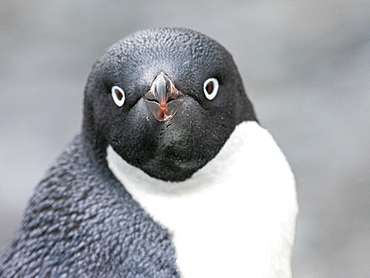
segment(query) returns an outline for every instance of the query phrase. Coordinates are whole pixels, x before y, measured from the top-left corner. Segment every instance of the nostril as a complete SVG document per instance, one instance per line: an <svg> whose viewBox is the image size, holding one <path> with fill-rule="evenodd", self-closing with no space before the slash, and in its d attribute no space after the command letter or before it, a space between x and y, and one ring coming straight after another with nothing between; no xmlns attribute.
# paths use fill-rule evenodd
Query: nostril
<svg viewBox="0 0 370 278"><path fill-rule="evenodd" d="M146 100L156 102L158 103L158 101L155 95L150 91L148 92L142 97Z"/></svg>

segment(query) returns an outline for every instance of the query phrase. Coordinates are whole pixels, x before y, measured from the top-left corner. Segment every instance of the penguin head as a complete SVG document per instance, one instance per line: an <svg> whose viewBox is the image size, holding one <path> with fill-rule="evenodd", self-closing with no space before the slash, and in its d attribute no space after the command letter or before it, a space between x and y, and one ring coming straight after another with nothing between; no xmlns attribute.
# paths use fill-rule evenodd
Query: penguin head
<svg viewBox="0 0 370 278"><path fill-rule="evenodd" d="M246 96L240 76L231 56L220 44L200 33L186 29L163 28L140 31L125 38L110 47L96 63L88 79L85 94L84 123L83 128L90 141L104 142L101 147L106 148L108 144L128 163L139 168L152 177L167 181L184 181L215 157L238 124L243 121L256 120L252 105Z"/></svg>

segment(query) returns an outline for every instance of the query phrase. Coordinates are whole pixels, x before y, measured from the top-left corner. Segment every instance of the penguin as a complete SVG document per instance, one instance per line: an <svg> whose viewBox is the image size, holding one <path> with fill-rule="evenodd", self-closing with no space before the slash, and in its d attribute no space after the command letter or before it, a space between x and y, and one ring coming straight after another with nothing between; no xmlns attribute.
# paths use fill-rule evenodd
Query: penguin
<svg viewBox="0 0 370 278"><path fill-rule="evenodd" d="M0 277L281 277L291 277L291 253L294 242L296 218L298 211L294 176L285 157L269 132L260 125L251 102L247 96L239 73L230 53L216 41L198 32L182 28L160 28L139 31L124 38L110 47L94 65L85 86L82 130L56 160L36 188L30 200L19 228L0 260Z"/></svg>

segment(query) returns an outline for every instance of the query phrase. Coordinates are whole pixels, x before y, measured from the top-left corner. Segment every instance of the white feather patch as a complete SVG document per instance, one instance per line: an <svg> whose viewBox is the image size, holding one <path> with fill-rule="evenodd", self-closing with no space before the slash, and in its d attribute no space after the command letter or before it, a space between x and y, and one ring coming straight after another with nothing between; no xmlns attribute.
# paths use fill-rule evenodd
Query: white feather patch
<svg viewBox="0 0 370 278"><path fill-rule="evenodd" d="M290 168L284 156L270 134L255 122L244 122L239 124L217 156L188 180L177 183L166 182L150 177L139 169L128 164L109 146L107 158L110 169L132 195L153 218L172 232L177 255L177 263L183 277L189 278L202 277L291 277L290 257L294 239L296 215L298 211L294 178Z"/></svg>

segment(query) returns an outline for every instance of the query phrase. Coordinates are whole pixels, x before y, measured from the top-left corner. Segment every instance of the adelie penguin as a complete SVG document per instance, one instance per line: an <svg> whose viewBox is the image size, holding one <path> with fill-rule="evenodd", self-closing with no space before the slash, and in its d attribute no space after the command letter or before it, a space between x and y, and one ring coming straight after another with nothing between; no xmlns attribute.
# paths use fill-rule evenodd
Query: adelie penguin
<svg viewBox="0 0 370 278"><path fill-rule="evenodd" d="M192 30L164 28L137 32L111 46L95 64L86 84L82 130L55 162L37 187L30 201L19 229L1 258L0 277L215 277L291 277L291 251L294 239L297 208L294 177L284 156L269 133L259 125L252 105L245 93L241 78L230 54L219 44L206 36Z"/></svg>

